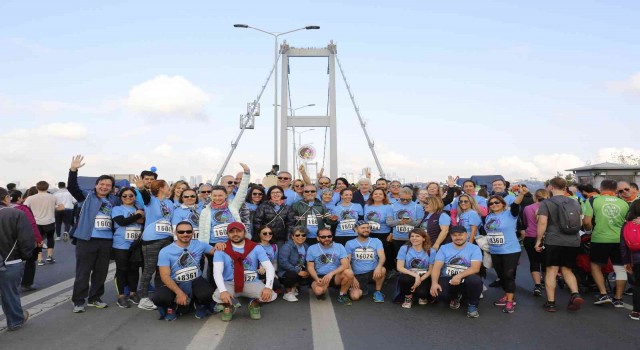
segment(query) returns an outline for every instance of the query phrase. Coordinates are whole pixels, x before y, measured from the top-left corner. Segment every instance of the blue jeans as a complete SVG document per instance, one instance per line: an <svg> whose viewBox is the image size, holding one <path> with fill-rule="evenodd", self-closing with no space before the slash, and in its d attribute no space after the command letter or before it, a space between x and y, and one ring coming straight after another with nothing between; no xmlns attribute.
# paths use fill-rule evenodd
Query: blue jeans
<svg viewBox="0 0 640 350"><path fill-rule="evenodd" d="M24 267L24 263L20 263L11 265L7 265L5 271L0 271L0 294L3 312L6 316L7 324L8 328L20 327L24 322L24 317L20 297L20 283L23 275Z"/></svg>

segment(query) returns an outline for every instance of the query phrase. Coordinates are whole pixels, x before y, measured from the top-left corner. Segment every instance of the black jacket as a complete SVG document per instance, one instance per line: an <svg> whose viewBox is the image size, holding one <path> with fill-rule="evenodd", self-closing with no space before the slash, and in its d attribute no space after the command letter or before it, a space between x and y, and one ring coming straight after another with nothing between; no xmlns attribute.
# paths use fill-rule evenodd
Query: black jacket
<svg viewBox="0 0 640 350"><path fill-rule="evenodd" d="M0 203L0 253L4 259L1 263L5 260L10 261L19 259L26 260L31 257L32 253L35 248L35 242L33 230L27 216L21 211L17 209L7 207L4 203ZM12 249L16 243L15 249Z"/></svg>
<svg viewBox="0 0 640 350"><path fill-rule="evenodd" d="M254 236L258 237L260 226L269 226L274 234L274 240L287 240L291 231L294 226L294 216L292 208L283 203L280 207L279 211L276 212L274 202L268 201L260 204L257 208L255 215L253 224L254 232Z"/></svg>
<svg viewBox="0 0 640 350"><path fill-rule="evenodd" d="M354 190L353 194L352 203L356 203L360 204L364 208L366 201L364 198L363 194L358 190ZM371 194L370 192L369 195Z"/></svg>

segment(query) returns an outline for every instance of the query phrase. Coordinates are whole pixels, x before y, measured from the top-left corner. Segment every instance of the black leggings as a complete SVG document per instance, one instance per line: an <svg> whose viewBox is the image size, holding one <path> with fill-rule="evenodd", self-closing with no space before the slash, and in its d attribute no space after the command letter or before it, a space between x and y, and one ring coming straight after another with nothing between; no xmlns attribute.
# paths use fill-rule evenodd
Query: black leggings
<svg viewBox="0 0 640 350"><path fill-rule="evenodd" d="M411 288L415 282L415 277L410 275L405 274L401 274L398 280L399 289L402 295L412 295L415 297L432 299L429 292L431 284L431 277L429 277L423 281L421 283L412 293Z"/></svg>
<svg viewBox="0 0 640 350"><path fill-rule="evenodd" d="M52 224L44 225L37 225L38 230L39 230L43 237L44 240L46 238L47 249L53 249L55 245L55 238L54 240L55 232L55 223L50 223Z"/></svg>
<svg viewBox="0 0 640 350"><path fill-rule="evenodd" d="M192 281L190 298L197 304L202 305L209 305L213 302L212 297L214 290L208 282L203 277L199 277ZM152 299L157 306L166 307L171 307L175 305L175 300L176 294L167 287L163 285L162 287L157 289ZM188 310L188 305L179 307Z"/></svg>
<svg viewBox="0 0 640 350"><path fill-rule="evenodd" d="M131 251L127 249L119 249L113 248L112 253L116 264L115 283L118 295L123 295L124 293L125 286L129 287L130 292L136 293L139 279L139 270L142 265L141 262L130 262Z"/></svg>
<svg viewBox="0 0 640 350"><path fill-rule="evenodd" d="M301 284L309 284L310 280L310 277L304 278L299 275L296 271L286 271L282 277L280 279L281 283L283 284L285 288L289 289Z"/></svg>
<svg viewBox="0 0 640 350"><path fill-rule="evenodd" d="M638 312L640 312L640 264L634 264L632 268L633 270L633 275L635 279L635 285L633 285L633 311Z"/></svg>
<svg viewBox="0 0 640 350"><path fill-rule="evenodd" d="M521 254L521 252L515 252L517 253L505 254L491 254L492 260L493 265L495 269L499 279L501 280L503 289L505 293L514 293L516 285L515 280L516 273L518 261Z"/></svg>
<svg viewBox="0 0 640 350"><path fill-rule="evenodd" d="M161 249L169 245L173 242L173 237L168 239L164 239L149 241L142 241L143 263L143 269L140 294L142 298L148 297L148 291L152 276L155 272L155 277L154 281L155 287L157 290L162 284L159 272L157 270L158 256Z"/></svg>
<svg viewBox="0 0 640 350"><path fill-rule="evenodd" d="M475 274L465 277L463 282L455 286L448 284L452 277L446 276L440 277L438 283L442 289L438 296L438 299L449 302L460 294L465 296L469 305L479 306L480 296L482 292L482 280L480 276Z"/></svg>
<svg viewBox="0 0 640 350"><path fill-rule="evenodd" d="M544 273L545 269L543 257L543 253L535 251L535 245L537 238L535 237L524 237L524 247L527 253L530 264L530 272L539 272Z"/></svg>

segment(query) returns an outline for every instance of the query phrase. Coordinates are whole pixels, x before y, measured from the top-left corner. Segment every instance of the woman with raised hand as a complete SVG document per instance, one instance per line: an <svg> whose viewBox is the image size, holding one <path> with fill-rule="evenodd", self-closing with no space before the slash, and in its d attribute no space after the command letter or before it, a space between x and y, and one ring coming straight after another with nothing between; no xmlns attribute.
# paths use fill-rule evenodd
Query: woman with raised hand
<svg viewBox="0 0 640 350"><path fill-rule="evenodd" d="M279 186L271 186L266 193L267 200L260 204L257 209L254 219L254 231L259 233L260 227L265 226L272 230L274 236L273 242L280 246L286 241L290 231L293 228L295 219L292 208L285 203L284 192L283 188Z"/></svg>
<svg viewBox="0 0 640 350"><path fill-rule="evenodd" d="M489 243L493 266L502 284L505 295L493 303L496 306L503 306L503 313L514 313L516 304L514 296L516 285L515 280L517 265L521 252L521 248L516 230L519 213L520 205L525 194L529 192L525 186L509 208L502 195L492 195L488 201L490 212L486 218L484 227L487 233L487 242Z"/></svg>
<svg viewBox="0 0 640 350"><path fill-rule="evenodd" d="M144 211L136 206L136 196L135 189L128 187L124 187L119 191L118 197L123 204L113 208L111 215L113 220L115 229L112 249L116 267L115 281L116 289L118 294L117 305L122 308L130 308L130 303L139 304L141 297L136 293L139 280L139 270L142 265L142 258L138 249L138 256L135 256L136 251L131 249L133 243L139 240L141 235L144 222ZM130 290L129 295L125 295L125 286Z"/></svg>
<svg viewBox="0 0 640 350"><path fill-rule="evenodd" d="M157 271L158 256L161 249L171 244L174 240L172 224L171 222L174 209L173 203L169 198L170 192L170 188L165 180L152 180L150 187L150 193L146 191L139 191L143 199L145 216L145 226L142 236L142 250L144 258L144 263L140 293L141 299L138 305L139 308L147 310L154 310L157 308L148 295L149 287L152 275L156 273L154 282L156 287L162 286L160 275ZM136 176L134 178L137 188L142 188L144 185L143 180Z"/></svg>

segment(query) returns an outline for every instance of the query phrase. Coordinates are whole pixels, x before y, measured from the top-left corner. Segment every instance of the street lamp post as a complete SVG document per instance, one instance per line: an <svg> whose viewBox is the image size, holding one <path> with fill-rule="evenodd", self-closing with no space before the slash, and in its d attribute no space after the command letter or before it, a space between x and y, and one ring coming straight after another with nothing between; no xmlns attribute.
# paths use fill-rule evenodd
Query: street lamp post
<svg viewBox="0 0 640 350"><path fill-rule="evenodd" d="M248 28L256 30L272 36L274 37L275 46L274 57L274 63L275 67L274 76L274 165L278 164L278 160L277 156L278 152L278 117L277 119L278 93L277 85L278 79L278 70L277 66L278 60L278 37L283 35L302 30L313 30L320 29L320 27L315 25L307 26L300 28L280 33L274 32L270 32L254 27L250 26L246 24L234 24L234 27L239 28Z"/></svg>

